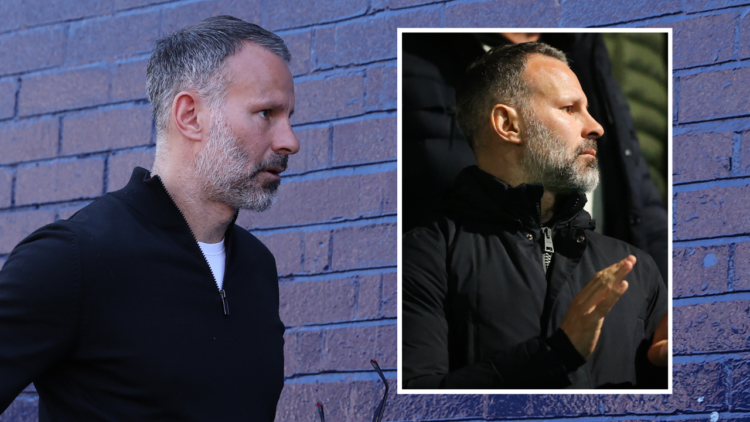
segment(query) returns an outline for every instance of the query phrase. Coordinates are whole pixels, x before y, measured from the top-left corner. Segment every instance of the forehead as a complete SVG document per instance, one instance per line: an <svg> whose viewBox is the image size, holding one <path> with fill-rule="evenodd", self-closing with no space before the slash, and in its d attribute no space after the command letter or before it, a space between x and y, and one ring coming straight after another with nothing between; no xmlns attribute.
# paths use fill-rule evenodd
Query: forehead
<svg viewBox="0 0 750 422"><path fill-rule="evenodd" d="M540 96L552 98L579 97L584 96L581 86L576 76L565 63L551 57L539 54L532 54L528 59L524 70L523 77L525 81L531 90L533 96Z"/></svg>
<svg viewBox="0 0 750 422"><path fill-rule="evenodd" d="M276 97L283 95L293 94L293 79L286 63L280 57L266 49L250 42L245 42L241 50L227 59L225 70L228 81L227 94L241 92L243 96L264 97Z"/></svg>

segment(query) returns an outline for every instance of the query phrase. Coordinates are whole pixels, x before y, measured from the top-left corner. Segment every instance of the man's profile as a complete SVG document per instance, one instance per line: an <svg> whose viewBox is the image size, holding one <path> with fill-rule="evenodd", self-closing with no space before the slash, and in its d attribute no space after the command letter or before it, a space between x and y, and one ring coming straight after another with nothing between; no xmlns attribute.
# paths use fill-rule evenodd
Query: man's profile
<svg viewBox="0 0 750 422"><path fill-rule="evenodd" d="M478 165L464 169L433 215L403 237L402 344L404 389L617 388L667 388L667 372L662 368L667 362L667 293L652 258L633 246L594 232L592 219L583 209L587 192L595 188L599 180L596 139L603 135L602 126L588 114L586 97L563 52L538 42L495 48L470 66L457 93L457 120L476 157Z"/></svg>
<svg viewBox="0 0 750 422"><path fill-rule="evenodd" d="M148 63L147 89L157 127L157 152L152 171L136 167L126 188L103 196L69 219L45 226L24 239L12 252L0 273L0 402L4 410L24 387L33 381L40 396L40 416L56 420L273 420L283 384L283 325L279 318L277 274L274 257L258 239L234 223L239 209L262 211L272 206L289 155L298 152L299 144L289 122L295 101L289 51L280 37L257 26L229 16L218 16L173 33L158 41Z"/></svg>

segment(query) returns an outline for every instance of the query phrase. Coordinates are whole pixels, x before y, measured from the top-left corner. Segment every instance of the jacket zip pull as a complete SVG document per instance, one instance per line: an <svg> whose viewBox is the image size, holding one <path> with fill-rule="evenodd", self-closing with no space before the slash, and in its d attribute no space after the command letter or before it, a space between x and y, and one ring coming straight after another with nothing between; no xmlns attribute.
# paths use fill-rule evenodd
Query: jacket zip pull
<svg viewBox="0 0 750 422"><path fill-rule="evenodd" d="M226 293L224 289L220 289L219 292L222 300L223 306L223 311L225 316L229 316L228 299L227 301Z"/></svg>
<svg viewBox="0 0 750 422"><path fill-rule="evenodd" d="M552 238L552 232L551 228L547 227L542 227L542 231L544 238L544 242L543 265L544 269L545 273L546 273L551 262L552 257L554 253L554 250Z"/></svg>

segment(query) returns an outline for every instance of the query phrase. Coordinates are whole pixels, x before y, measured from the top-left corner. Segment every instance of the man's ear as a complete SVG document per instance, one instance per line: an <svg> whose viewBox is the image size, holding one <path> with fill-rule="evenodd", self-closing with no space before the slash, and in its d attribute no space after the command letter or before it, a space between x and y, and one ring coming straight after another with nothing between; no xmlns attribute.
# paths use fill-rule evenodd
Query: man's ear
<svg viewBox="0 0 750 422"><path fill-rule="evenodd" d="M519 116L515 108L504 104L496 104L492 110L492 126L494 131L499 138L504 141L519 144L521 143L520 132L520 127Z"/></svg>
<svg viewBox="0 0 750 422"><path fill-rule="evenodd" d="M172 105L172 119L177 130L185 137L193 141L199 141L203 140L207 127L208 110L204 101L195 91L182 91L176 95Z"/></svg>

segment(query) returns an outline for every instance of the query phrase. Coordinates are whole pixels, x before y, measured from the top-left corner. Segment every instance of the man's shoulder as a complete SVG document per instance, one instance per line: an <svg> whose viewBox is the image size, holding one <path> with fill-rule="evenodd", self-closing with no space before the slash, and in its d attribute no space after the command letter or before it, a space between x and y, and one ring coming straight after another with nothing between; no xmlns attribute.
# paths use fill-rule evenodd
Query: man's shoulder
<svg viewBox="0 0 750 422"><path fill-rule="evenodd" d="M455 217L439 210L434 210L427 215L413 228L404 234L403 239L410 242L444 242L452 237L455 233L458 222Z"/></svg>
<svg viewBox="0 0 750 422"><path fill-rule="evenodd" d="M275 258L266 243L273 245L273 239L271 236L265 243L246 229L235 223L232 229L233 231L232 235L235 239L237 245L242 249L241 253L250 253L271 259L275 261Z"/></svg>
<svg viewBox="0 0 750 422"><path fill-rule="evenodd" d="M85 227L85 223L95 222L108 219L108 217L114 217L119 214L132 213L125 203L115 196L113 192L109 192L98 198L91 203L85 206L66 219L61 221L67 221L70 228L81 228Z"/></svg>

